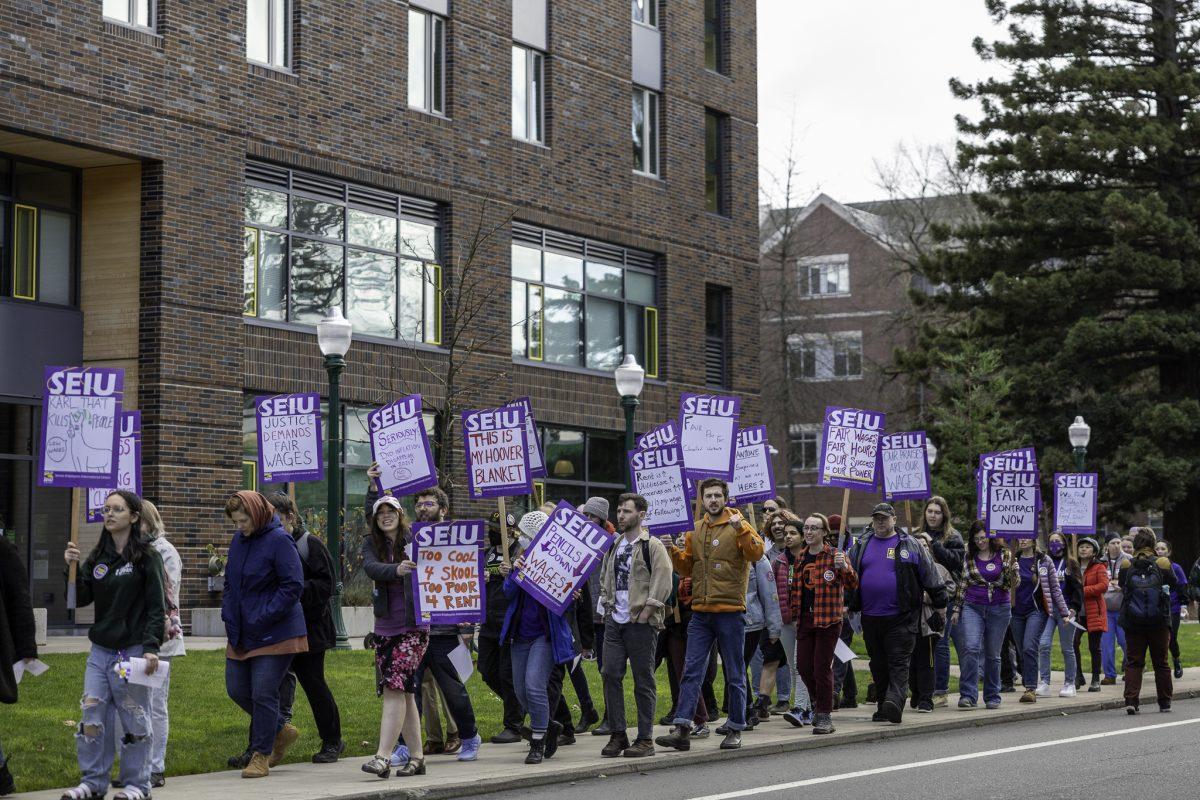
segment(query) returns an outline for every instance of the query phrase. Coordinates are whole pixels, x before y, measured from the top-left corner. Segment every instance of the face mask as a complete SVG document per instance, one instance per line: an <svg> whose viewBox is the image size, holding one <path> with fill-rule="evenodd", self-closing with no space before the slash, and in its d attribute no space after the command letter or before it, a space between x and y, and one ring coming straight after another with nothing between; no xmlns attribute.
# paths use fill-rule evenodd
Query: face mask
<svg viewBox="0 0 1200 800"><path fill-rule="evenodd" d="M1049 551L1052 555L1057 557L1062 555L1064 551L1064 545L1060 542L1053 542L1049 544Z"/></svg>

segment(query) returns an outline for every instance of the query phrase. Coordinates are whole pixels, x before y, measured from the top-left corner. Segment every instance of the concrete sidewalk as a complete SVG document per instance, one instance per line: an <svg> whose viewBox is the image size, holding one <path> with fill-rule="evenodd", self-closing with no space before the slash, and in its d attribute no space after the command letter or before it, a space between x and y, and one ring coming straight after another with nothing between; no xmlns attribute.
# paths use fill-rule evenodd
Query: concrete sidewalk
<svg viewBox="0 0 1200 800"><path fill-rule="evenodd" d="M427 776L381 780L360 771L364 758L343 759L336 765L288 764L273 769L269 778L249 781L234 770L169 778L167 786L153 793L158 800L207 800L214 798L252 797L256 800L308 800L312 798L338 798L342 800L436 800L634 772L664 769L694 763L734 759L752 755L778 753L1010 722L1025 723L1036 737L1035 719L1124 707L1121 683L1097 693L1082 692L1075 698L1040 698L1036 704L1019 704L1019 694L1005 694L1002 709L962 711L952 707L922 715L907 709L902 725L870 722L873 706L834 712L835 734L815 737L810 728L794 729L777 716L743 736L742 750L720 751L720 736L694 742L689 753L660 750L657 756L643 759L601 759L599 752L608 738L582 735L574 746L562 747L553 759L535 767L523 765L527 745L483 745L477 762L457 763L452 755L427 758ZM1175 684L1175 702L1200 697L1200 668L1190 668ZM1151 675L1143 686L1142 714L1152 720L1159 719ZM16 795L31 800L59 800L62 789ZM655 736L666 732L666 728L656 728Z"/></svg>

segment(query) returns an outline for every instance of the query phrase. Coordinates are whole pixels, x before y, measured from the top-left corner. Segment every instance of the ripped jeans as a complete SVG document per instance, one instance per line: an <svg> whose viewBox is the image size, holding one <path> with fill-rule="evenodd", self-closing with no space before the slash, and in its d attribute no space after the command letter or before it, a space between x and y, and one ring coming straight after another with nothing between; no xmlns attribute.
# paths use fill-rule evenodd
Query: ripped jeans
<svg viewBox="0 0 1200 800"><path fill-rule="evenodd" d="M117 728L111 724L113 709L125 732L120 741L120 779L125 785L139 789L148 796L150 790L150 722L149 713L150 693L148 687L126 683L113 671L118 659L118 652L93 643L86 664L80 721L76 734L77 757L83 781L96 793L103 794L108 790L116 746ZM141 645L125 649L125 657L140 657L143 652Z"/></svg>

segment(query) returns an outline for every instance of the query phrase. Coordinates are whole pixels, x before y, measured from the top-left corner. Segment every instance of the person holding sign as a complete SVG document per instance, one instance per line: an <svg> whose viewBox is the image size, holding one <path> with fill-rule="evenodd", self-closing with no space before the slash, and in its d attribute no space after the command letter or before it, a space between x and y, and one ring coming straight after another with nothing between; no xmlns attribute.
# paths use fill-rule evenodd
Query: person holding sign
<svg viewBox="0 0 1200 800"><path fill-rule="evenodd" d="M648 508L646 498L629 492L618 497L617 522L620 537L605 555L600 568L600 606L603 610L605 642L601 667L608 718L612 731L609 742L602 750L602 756L635 758L654 755L653 728L657 696L654 669L658 632L665 627L665 605L672 590L672 564L665 546L642 527ZM637 712L637 737L631 747L626 731L623 683L627 660L632 671Z"/></svg>
<svg viewBox="0 0 1200 800"><path fill-rule="evenodd" d="M132 658L144 658L147 676L158 670L158 651L165 629L166 613L162 561L142 531L142 500L130 491L118 490L107 495L102 508L104 523L98 544L77 569L75 585L79 608L95 602L95 621L87 634L92 643L86 666L76 742L78 762L83 776L80 784L62 794L63 800L100 800L106 796L115 752L120 745L120 779L124 786L115 796L115 800L145 800L150 797L150 687L128 681L118 670ZM80 561L80 549L71 541L63 554L66 564ZM118 744L116 726L107 723L113 709L120 718L125 735Z"/></svg>
<svg viewBox="0 0 1200 800"><path fill-rule="evenodd" d="M34 663L38 656L33 612L23 564L16 547L6 536L0 536L0 702L11 704L18 701L18 689L13 667L20 662L25 669ZM0 747L0 797L15 792L15 783L2 747Z"/></svg>
<svg viewBox="0 0 1200 800"><path fill-rule="evenodd" d="M1000 666L1001 649L1012 615L1010 592L1017 587L1019 579L1017 566L1010 552L999 539L990 538L982 521L976 520L969 531L966 565L963 576L958 583L953 625L961 624L961 660L959 709L974 709L977 704L981 658L984 681L984 701L987 709L998 709L1001 704L1001 685Z"/></svg>
<svg viewBox="0 0 1200 800"><path fill-rule="evenodd" d="M721 749L738 749L741 745L741 731L746 728L746 670L743 655L745 640L745 593L751 566L763 556L763 541L736 509L727 508L728 485L720 478L705 478L697 487L705 511L694 531L682 534L669 552L676 571L683 577L690 577L692 584L692 615L688 626L686 655L672 732L655 740L658 745L678 750L690 750L690 732L701 686L709 661L709 650L716 641L728 680L729 731L720 745Z"/></svg>
<svg viewBox="0 0 1200 800"><path fill-rule="evenodd" d="M870 661L870 669L877 692L877 709L871 720L901 723L908 689L911 658L918 634L921 611L928 592L933 608L943 610L947 603L947 593L927 548L906 532L897 529L895 511L891 504L879 503L872 510L872 528L855 542L849 554L850 565L859 577L859 586L849 593L849 610L861 612L862 633Z"/></svg>
<svg viewBox="0 0 1200 800"><path fill-rule="evenodd" d="M375 627L363 644L375 650L376 691L383 699L379 742L376 755L361 767L362 771L386 778L390 776L393 744L402 732L409 756L399 767L397 774L404 777L426 774L421 745L421 730L416 698L420 685L416 675L428 643L428 628L420 625L416 617L413 585L415 564L411 559L411 537L409 527L399 500L391 496L384 496L375 501L368 534L363 541L361 552L363 571L374 581L373 604Z"/></svg>
<svg viewBox="0 0 1200 800"><path fill-rule="evenodd" d="M1014 596L1012 626L1013 638L1021 649L1021 670L1025 692L1020 702L1036 702L1037 697L1050 696L1049 682L1040 682L1040 645L1046 625L1052 624L1052 614L1071 620L1073 616L1062 591L1054 565L1049 556L1039 550L1035 539L1022 538L1018 540L1017 560L1019 583Z"/></svg>
<svg viewBox="0 0 1200 800"><path fill-rule="evenodd" d="M1082 598L1078 565L1067 552L1066 539L1062 532L1056 530L1046 539L1050 571L1048 576L1052 584L1059 587L1067 609L1065 613L1056 603L1046 604L1042 612L1047 616L1042 631L1038 651L1039 684L1034 693L1044 691L1048 695L1051 678L1051 654L1054 631L1058 630L1064 665L1064 684L1059 693L1060 697L1076 697L1075 677L1077 668L1072 622L1082 603Z"/></svg>

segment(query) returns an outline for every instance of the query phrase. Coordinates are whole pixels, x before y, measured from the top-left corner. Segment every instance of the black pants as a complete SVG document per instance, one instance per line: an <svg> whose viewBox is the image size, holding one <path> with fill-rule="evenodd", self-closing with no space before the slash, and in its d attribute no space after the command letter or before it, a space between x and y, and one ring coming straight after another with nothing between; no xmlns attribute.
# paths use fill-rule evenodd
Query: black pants
<svg viewBox="0 0 1200 800"><path fill-rule="evenodd" d="M934 689L934 656L936 647L940 637L936 635L918 636L912 654L910 662L910 686L912 693L911 707L916 708L923 704L931 707Z"/></svg>
<svg viewBox="0 0 1200 800"><path fill-rule="evenodd" d="M1017 647L1012 632L1011 624L1006 631L1001 650L1001 686L1006 687L1013 686L1017 676L1022 674L1021 658L1022 658L1021 648Z"/></svg>
<svg viewBox="0 0 1200 800"><path fill-rule="evenodd" d="M281 715L285 723L290 723L293 716L293 711L297 682L297 678L292 667L286 672L281 683L280 688L279 703Z"/></svg>
<svg viewBox="0 0 1200 800"><path fill-rule="evenodd" d="M341 739L340 712L325 678L324 669L325 651L299 653L294 656L291 665L291 670L302 687L311 707L318 731L323 744L337 744Z"/></svg>
<svg viewBox="0 0 1200 800"><path fill-rule="evenodd" d="M551 719L560 723L563 727L563 734L573 734L574 725L570 709L563 697L563 684L566 673L571 664L567 662L566 664L556 664L551 671L547 691L548 706L551 712Z"/></svg>
<svg viewBox="0 0 1200 800"><path fill-rule="evenodd" d="M1099 681L1101 672L1101 660L1100 647L1102 632L1098 631L1088 631L1087 635L1093 682ZM1076 628L1074 638L1074 647L1076 656L1077 670L1076 686L1081 688L1085 683L1083 666L1080 647L1084 632Z"/></svg>
<svg viewBox="0 0 1200 800"><path fill-rule="evenodd" d="M834 694L857 703L857 690L856 679L853 668L853 660L845 662L836 662L834 666ZM848 619L843 619L840 636L841 640L849 647L853 641L854 631Z"/></svg>
<svg viewBox="0 0 1200 800"><path fill-rule="evenodd" d="M430 670L446 702L447 709L459 729L459 735L463 740L473 738L478 732L473 707L466 688L449 658L449 653L459 646L461 640L457 634L432 634L429 638L429 644L415 677L416 685L420 687L426 670ZM421 700L421 692L416 694L419 711Z"/></svg>
<svg viewBox="0 0 1200 800"><path fill-rule="evenodd" d="M1173 612L1171 618L1171 629L1169 648L1171 656L1177 661L1181 658L1178 640L1178 632L1181 620L1181 616L1179 612Z"/></svg>
<svg viewBox="0 0 1200 800"><path fill-rule="evenodd" d="M580 705L581 715L586 715L590 712L595 713L595 707L590 692L590 688L584 666L585 662L581 660L577 668L570 672L570 679Z"/></svg>
<svg viewBox="0 0 1200 800"><path fill-rule="evenodd" d="M501 699L503 706L503 725L505 729L516 731L521 726L524 714L516 698L513 683L511 658L508 645L503 643L497 638L480 636L478 640L478 669L485 684Z"/></svg>
<svg viewBox="0 0 1200 800"><path fill-rule="evenodd" d="M917 612L878 617L862 614L862 631L869 657L871 675L876 688L879 710L885 700L890 701L903 711L907 695L910 663L917 636Z"/></svg>

